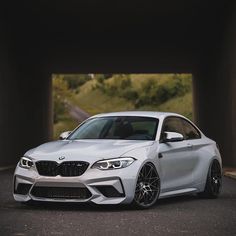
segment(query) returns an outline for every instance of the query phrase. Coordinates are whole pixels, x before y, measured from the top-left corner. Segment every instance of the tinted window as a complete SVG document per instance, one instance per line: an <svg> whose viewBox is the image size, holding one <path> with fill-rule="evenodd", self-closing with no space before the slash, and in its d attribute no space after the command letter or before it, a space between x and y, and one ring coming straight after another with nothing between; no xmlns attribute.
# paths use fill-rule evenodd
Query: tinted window
<svg viewBox="0 0 236 236"><path fill-rule="evenodd" d="M184 134L185 139L197 139L201 138L200 132L190 123L186 120L182 119L183 127L185 135Z"/></svg>
<svg viewBox="0 0 236 236"><path fill-rule="evenodd" d="M162 134L161 139L163 136L164 132L176 132L182 134L186 140L193 139L197 139L201 138L201 134L200 133L191 123L186 120L182 118L174 117L170 117L166 119L165 119L162 130Z"/></svg>
<svg viewBox="0 0 236 236"><path fill-rule="evenodd" d="M162 134L163 136L164 132L176 132L182 134L184 136L185 134L183 129L183 125L181 119L176 117L169 117L164 120L164 122L162 130Z"/></svg>
<svg viewBox="0 0 236 236"><path fill-rule="evenodd" d="M103 117L91 119L86 122L82 125L67 138L72 140L77 139L117 139L138 140L155 140L156 133L158 125L158 119L149 117L130 117L132 116L125 117L121 116L115 117Z"/></svg>

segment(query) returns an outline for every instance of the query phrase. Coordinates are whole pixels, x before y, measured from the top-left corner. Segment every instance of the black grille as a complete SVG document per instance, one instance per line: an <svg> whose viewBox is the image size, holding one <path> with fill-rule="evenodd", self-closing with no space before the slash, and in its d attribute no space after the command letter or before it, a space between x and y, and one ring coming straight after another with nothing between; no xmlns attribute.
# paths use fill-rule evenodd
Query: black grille
<svg viewBox="0 0 236 236"><path fill-rule="evenodd" d="M124 193L121 193L116 190L113 186L98 186L96 187L105 197L109 198L116 197L123 197L125 196Z"/></svg>
<svg viewBox="0 0 236 236"><path fill-rule="evenodd" d="M31 195L41 198L47 198L70 199L87 199L91 197L91 193L90 192L87 188L83 187L49 187L35 186L31 191Z"/></svg>
<svg viewBox="0 0 236 236"><path fill-rule="evenodd" d="M28 194L29 191L32 185L30 184L19 183L17 186L17 189L15 191L16 194L20 194L24 195Z"/></svg>
<svg viewBox="0 0 236 236"><path fill-rule="evenodd" d="M60 164L54 161L39 161L35 163L39 174L43 176L55 176L59 175L67 177L74 176L79 176L83 174L85 172L89 165L89 163L81 161L70 161L64 162Z"/></svg>

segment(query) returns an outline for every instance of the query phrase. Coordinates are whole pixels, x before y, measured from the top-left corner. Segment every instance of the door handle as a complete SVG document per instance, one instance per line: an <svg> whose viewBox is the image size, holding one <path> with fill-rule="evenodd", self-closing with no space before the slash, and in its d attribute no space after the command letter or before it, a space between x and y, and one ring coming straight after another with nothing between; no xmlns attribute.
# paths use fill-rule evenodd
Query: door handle
<svg viewBox="0 0 236 236"><path fill-rule="evenodd" d="M161 154L160 152L158 155L158 158L162 158L163 156L162 152Z"/></svg>

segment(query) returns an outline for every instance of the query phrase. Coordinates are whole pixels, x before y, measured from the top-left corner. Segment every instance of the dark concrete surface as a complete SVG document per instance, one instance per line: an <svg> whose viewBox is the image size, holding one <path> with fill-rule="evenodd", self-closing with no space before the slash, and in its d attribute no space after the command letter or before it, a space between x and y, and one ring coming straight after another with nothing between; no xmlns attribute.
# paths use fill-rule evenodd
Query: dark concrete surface
<svg viewBox="0 0 236 236"><path fill-rule="evenodd" d="M160 200L153 208L146 210L138 211L125 206L102 206L71 204L54 204L38 203L31 206L23 205L14 201L11 192L12 176L13 170L0 171L0 177L1 181L0 188L0 235L80 235L117 235L121 236L126 235L219 235L223 236L228 235L236 235L236 180L224 177L223 184L223 189L220 198L212 200L206 199L199 199L194 196L190 196L178 197Z"/></svg>

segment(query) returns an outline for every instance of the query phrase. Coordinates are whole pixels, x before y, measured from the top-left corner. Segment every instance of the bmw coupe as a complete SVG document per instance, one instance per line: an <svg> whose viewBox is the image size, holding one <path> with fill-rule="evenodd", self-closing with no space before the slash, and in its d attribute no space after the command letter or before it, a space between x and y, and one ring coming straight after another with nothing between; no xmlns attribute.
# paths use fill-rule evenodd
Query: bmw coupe
<svg viewBox="0 0 236 236"><path fill-rule="evenodd" d="M14 175L13 194L15 200L20 202L39 201L64 202L92 202L98 204L133 204L140 208L147 208L152 206L161 198L185 194L194 194L210 198L216 198L220 193L222 182L222 163L220 153L215 142L207 137L188 119L178 114L172 113L133 111L135 112L119 112L95 115L86 120L73 131L61 133L60 140L41 145L26 152L17 165Z"/></svg>

